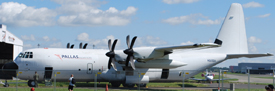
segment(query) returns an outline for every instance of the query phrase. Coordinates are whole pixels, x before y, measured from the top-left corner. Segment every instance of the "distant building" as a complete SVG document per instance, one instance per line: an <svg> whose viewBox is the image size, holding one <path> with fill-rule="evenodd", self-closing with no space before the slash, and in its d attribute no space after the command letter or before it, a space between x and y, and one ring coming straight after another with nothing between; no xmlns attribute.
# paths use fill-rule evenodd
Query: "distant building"
<svg viewBox="0 0 275 91"><path fill-rule="evenodd" d="M240 73L241 71L238 66L229 66L230 72L235 73Z"/></svg>
<svg viewBox="0 0 275 91"><path fill-rule="evenodd" d="M237 72L246 73L248 72L247 68L251 68L250 70L250 74L266 74L273 73L273 70L270 68L275 68L275 63L239 63L238 66L229 66L229 67L232 73L233 72Z"/></svg>

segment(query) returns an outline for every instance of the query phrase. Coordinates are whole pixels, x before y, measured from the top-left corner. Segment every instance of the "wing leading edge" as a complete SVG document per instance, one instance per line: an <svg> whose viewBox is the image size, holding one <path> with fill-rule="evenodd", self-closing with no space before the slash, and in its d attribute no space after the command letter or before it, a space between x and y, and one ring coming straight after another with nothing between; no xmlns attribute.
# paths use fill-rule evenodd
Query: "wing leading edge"
<svg viewBox="0 0 275 91"><path fill-rule="evenodd" d="M239 58L244 57L249 58L262 57L269 56L273 56L273 54L267 53L265 54L227 54L227 59Z"/></svg>
<svg viewBox="0 0 275 91"><path fill-rule="evenodd" d="M199 48L203 49L210 48L220 47L221 45L213 43L202 43L200 44L186 45L175 46L163 47L159 47L154 49L157 51L170 51L170 52L176 49L190 49Z"/></svg>

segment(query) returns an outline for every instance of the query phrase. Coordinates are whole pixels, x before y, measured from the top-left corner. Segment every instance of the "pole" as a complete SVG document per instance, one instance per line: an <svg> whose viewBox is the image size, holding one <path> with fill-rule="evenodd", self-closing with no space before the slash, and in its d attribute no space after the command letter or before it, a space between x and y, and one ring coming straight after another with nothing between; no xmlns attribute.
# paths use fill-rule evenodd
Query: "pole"
<svg viewBox="0 0 275 91"><path fill-rule="evenodd" d="M274 67L273 69L273 86L275 86L275 85L274 82L275 84L274 80L275 76L274 78Z"/></svg>
<svg viewBox="0 0 275 91"><path fill-rule="evenodd" d="M223 89L223 77L224 73L223 75L224 71L222 69L222 78L221 82L222 80L222 85L221 89Z"/></svg>
<svg viewBox="0 0 275 91"><path fill-rule="evenodd" d="M95 71L95 75L94 84L94 91L97 91L97 73Z"/></svg>
<svg viewBox="0 0 275 91"><path fill-rule="evenodd" d="M218 91L220 91L220 79L221 69L219 69L219 80L218 87Z"/></svg>
<svg viewBox="0 0 275 91"><path fill-rule="evenodd" d="M18 71L16 71L16 91L18 91Z"/></svg>
<svg viewBox="0 0 275 91"><path fill-rule="evenodd" d="M141 86L140 81L140 72L138 72L139 76L138 81L139 86L138 84L138 91L140 91L140 84Z"/></svg>
<svg viewBox="0 0 275 91"><path fill-rule="evenodd" d="M55 74L54 81L54 91L56 91L56 72L53 73Z"/></svg>
<svg viewBox="0 0 275 91"><path fill-rule="evenodd" d="M248 91L250 91L250 69L248 69Z"/></svg>
<svg viewBox="0 0 275 91"><path fill-rule="evenodd" d="M184 91L184 80L185 74L182 70L182 77L183 75L182 80L182 87L183 91Z"/></svg>

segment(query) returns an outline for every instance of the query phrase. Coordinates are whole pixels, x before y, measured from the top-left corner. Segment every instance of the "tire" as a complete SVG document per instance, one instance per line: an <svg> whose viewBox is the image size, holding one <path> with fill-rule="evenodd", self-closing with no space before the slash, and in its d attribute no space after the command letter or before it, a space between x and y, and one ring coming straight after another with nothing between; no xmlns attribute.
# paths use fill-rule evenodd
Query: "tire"
<svg viewBox="0 0 275 91"><path fill-rule="evenodd" d="M138 86L142 87L146 87L147 84L146 83L142 83L140 84L135 84Z"/></svg>
<svg viewBox="0 0 275 91"><path fill-rule="evenodd" d="M35 87L35 83L34 80L29 80L28 82L28 86L31 87Z"/></svg>
<svg viewBox="0 0 275 91"><path fill-rule="evenodd" d="M124 84L128 87L131 88L135 86L135 84L127 83L129 84Z"/></svg>
<svg viewBox="0 0 275 91"><path fill-rule="evenodd" d="M119 87L121 84L121 82L111 82L112 87Z"/></svg>
<svg viewBox="0 0 275 91"><path fill-rule="evenodd" d="M5 84L4 87L9 87L9 84Z"/></svg>

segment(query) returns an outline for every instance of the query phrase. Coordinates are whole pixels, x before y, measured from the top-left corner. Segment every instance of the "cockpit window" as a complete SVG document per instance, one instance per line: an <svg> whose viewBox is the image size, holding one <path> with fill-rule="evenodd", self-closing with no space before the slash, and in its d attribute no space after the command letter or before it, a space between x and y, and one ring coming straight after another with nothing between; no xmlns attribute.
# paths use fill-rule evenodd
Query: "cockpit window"
<svg viewBox="0 0 275 91"><path fill-rule="evenodd" d="M25 57L23 58L28 58L29 54L28 56L29 52L25 52Z"/></svg>
<svg viewBox="0 0 275 91"><path fill-rule="evenodd" d="M21 53L17 56L20 58L22 58L24 54L22 53Z"/></svg>
<svg viewBox="0 0 275 91"><path fill-rule="evenodd" d="M23 54L22 52L22 57L20 58L33 58L33 52L26 52Z"/></svg>

